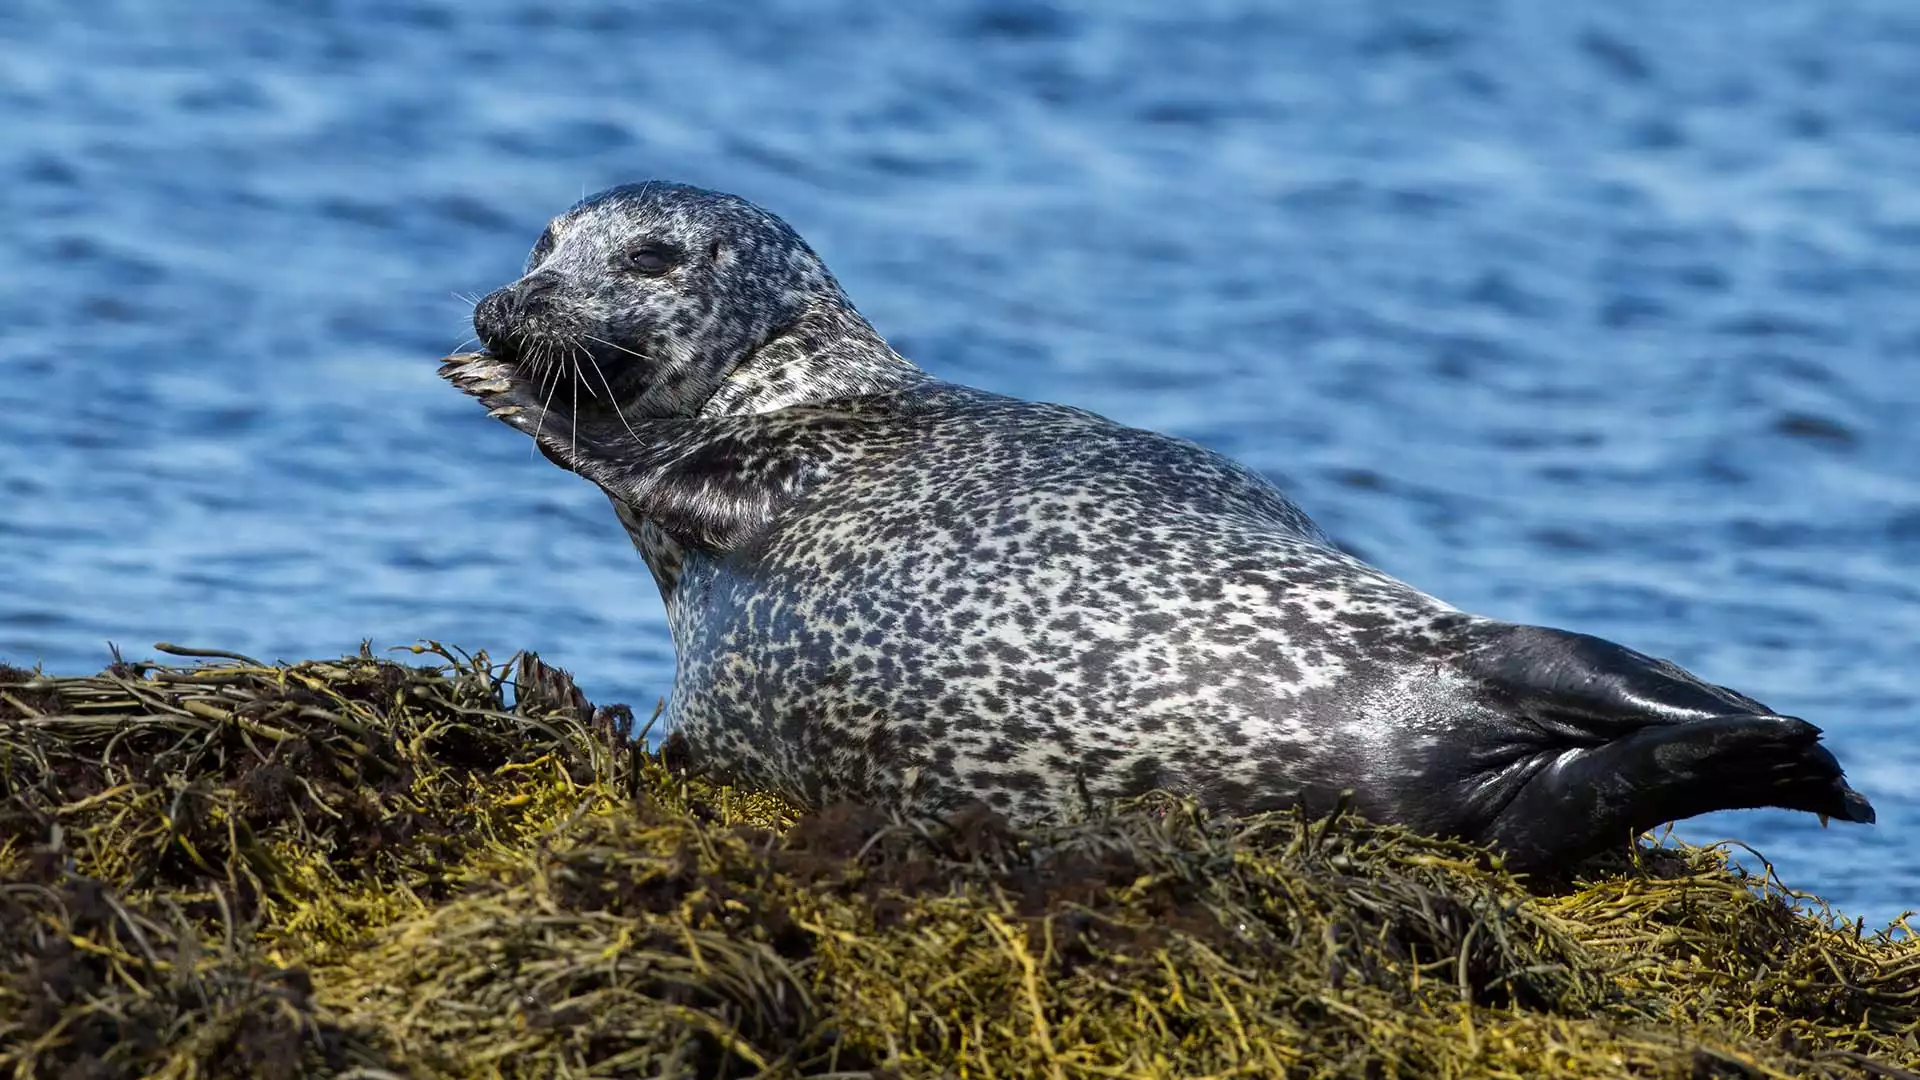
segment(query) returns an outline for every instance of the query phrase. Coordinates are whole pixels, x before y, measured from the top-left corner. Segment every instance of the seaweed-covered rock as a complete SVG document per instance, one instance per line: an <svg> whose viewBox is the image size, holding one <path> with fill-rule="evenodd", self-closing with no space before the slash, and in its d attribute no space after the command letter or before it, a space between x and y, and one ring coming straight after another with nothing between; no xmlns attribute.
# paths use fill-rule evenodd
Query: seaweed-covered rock
<svg viewBox="0 0 1920 1080"><path fill-rule="evenodd" d="M685 776L632 741L630 712L592 708L565 674L525 655L503 666L433 645L431 668L372 658L272 666L222 654L197 667L121 663L85 679L0 671L0 1070L28 1076L1217 1076L1920 1076L1920 946L1904 923L1871 934L1711 849L1649 846L1555 882L1521 882L1486 851L1341 816L1211 819L1171 796L1150 796L1065 827L1018 830L982 807L939 820L901 819L851 805L807 810Z"/></svg>
<svg viewBox="0 0 1920 1080"><path fill-rule="evenodd" d="M312 981L303 969L273 963L245 938L223 937L209 942L177 909L142 906L41 856L0 878L0 1064L11 1066L13 1075L61 1077L239 1076L269 1078L331 1074L386 1061L373 1031L353 1032L315 1011Z"/></svg>

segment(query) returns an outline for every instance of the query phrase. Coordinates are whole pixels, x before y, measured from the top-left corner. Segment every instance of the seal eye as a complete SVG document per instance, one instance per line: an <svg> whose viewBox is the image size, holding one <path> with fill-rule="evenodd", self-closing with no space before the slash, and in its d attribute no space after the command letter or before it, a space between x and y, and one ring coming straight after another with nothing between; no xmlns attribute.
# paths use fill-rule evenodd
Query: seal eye
<svg viewBox="0 0 1920 1080"><path fill-rule="evenodd" d="M668 270L679 261L679 252L671 246L650 242L633 246L623 254L622 261L626 267L646 274L657 274Z"/></svg>
<svg viewBox="0 0 1920 1080"><path fill-rule="evenodd" d="M556 237L553 229L550 225L541 235L534 246L529 256L526 267L528 271L537 266L552 252L556 244Z"/></svg>

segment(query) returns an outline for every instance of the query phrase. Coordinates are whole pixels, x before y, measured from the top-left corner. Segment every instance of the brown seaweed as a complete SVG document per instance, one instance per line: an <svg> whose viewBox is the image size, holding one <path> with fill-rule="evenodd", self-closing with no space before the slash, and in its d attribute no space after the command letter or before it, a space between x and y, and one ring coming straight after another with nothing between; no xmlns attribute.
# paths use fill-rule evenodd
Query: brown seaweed
<svg viewBox="0 0 1920 1080"><path fill-rule="evenodd" d="M1053 828L1016 828L982 808L933 821L843 805L810 810L684 775L629 739L630 712L592 707L563 673L526 654L503 664L429 644L424 667L361 655L282 666L206 652L200 664L121 663L79 679L0 669L0 1071L19 1076L793 1076L1920 1077L1920 945L1905 922L1872 932L1713 849L1653 843L1554 883L1516 879L1490 852L1341 816L1214 818L1162 793Z"/></svg>

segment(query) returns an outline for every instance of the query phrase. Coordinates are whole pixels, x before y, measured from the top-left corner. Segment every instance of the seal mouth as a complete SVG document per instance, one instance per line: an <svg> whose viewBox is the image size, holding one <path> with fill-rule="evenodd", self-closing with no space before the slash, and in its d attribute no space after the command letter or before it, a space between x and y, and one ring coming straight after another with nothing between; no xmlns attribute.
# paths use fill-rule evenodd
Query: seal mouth
<svg viewBox="0 0 1920 1080"><path fill-rule="evenodd" d="M552 274L537 274L492 291L475 305L472 322L476 335L487 352L498 359L525 367L543 367L552 356L598 351L588 344L598 340L573 323L557 305L558 279Z"/></svg>
<svg viewBox="0 0 1920 1080"><path fill-rule="evenodd" d="M633 398L642 391L652 361L642 353L600 336L550 311L521 314L498 297L512 291L511 285L479 302L473 323L481 346L474 352L447 358L454 368L471 374L480 367L490 372L489 383L505 379L520 385L524 408L537 408L543 420L553 415L584 417L611 413L624 424Z"/></svg>
<svg viewBox="0 0 1920 1080"><path fill-rule="evenodd" d="M472 323L483 354L545 387L548 392L568 393L579 398L617 400L615 389L631 364L618 354L631 352L572 323L555 305L560 278L552 274L535 274L495 290L475 304Z"/></svg>

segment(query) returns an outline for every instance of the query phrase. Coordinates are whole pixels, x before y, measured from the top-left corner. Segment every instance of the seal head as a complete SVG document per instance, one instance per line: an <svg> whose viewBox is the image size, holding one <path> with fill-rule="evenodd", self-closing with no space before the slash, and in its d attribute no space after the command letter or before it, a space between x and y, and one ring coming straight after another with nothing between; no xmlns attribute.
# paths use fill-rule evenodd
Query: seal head
<svg viewBox="0 0 1920 1080"><path fill-rule="evenodd" d="M473 315L476 333L490 355L519 362L551 389L565 382L572 393L613 402L627 419L738 411L747 398L762 410L810 394L801 387L823 382L853 393L873 382L863 369L897 372L910 366L887 349L880 355L870 346L882 344L862 320L848 319L853 307L817 255L784 221L738 197L677 184L651 182L617 187L584 200L550 222L531 252L521 278L481 299ZM851 334L862 337L861 349L824 350L821 340ZM756 361L757 354L777 341L790 345Z"/></svg>

